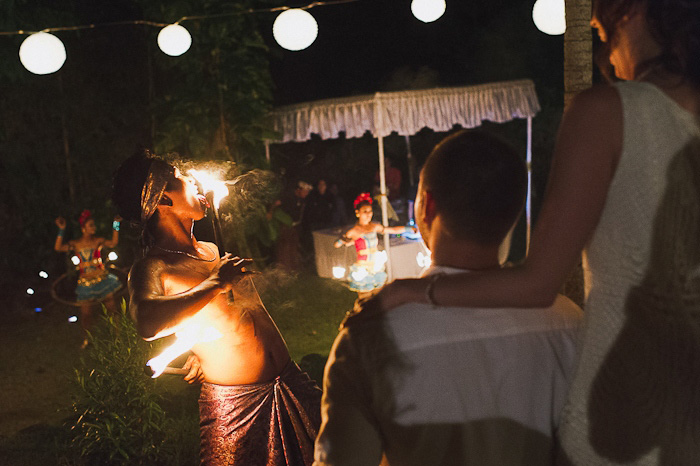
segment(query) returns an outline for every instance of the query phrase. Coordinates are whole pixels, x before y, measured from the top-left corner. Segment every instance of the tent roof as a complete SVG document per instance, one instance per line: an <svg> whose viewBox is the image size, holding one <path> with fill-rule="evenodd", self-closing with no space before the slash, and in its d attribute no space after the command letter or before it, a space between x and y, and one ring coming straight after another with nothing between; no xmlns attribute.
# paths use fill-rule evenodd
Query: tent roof
<svg viewBox="0 0 700 466"><path fill-rule="evenodd" d="M313 132L325 139L337 138L340 132L345 132L347 138L360 137L368 130L376 137L384 137L395 131L401 135L413 135L425 127L438 131L449 131L456 123L466 128L478 127L485 120L501 123L517 118L533 117L540 109L533 81L519 80L462 87L438 88L424 90L391 92L306 102L277 108L272 112L273 128L282 136L278 142L307 141Z"/></svg>

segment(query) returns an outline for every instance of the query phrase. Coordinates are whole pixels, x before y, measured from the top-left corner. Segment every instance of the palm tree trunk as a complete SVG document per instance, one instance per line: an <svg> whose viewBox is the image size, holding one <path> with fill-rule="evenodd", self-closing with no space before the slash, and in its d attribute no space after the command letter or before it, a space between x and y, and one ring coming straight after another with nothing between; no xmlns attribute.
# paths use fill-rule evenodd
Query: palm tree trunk
<svg viewBox="0 0 700 466"><path fill-rule="evenodd" d="M591 17L591 0L565 0L566 10L566 31L564 37L564 81L565 91L564 102L566 107L576 94L592 85L592 42L590 21Z"/></svg>
<svg viewBox="0 0 700 466"><path fill-rule="evenodd" d="M577 93L592 86L592 41L590 21L591 17L591 0L565 0L566 20L566 30L564 38L564 103L565 109ZM582 262L579 262L562 287L561 293L567 296L583 308L585 297L585 290L582 266Z"/></svg>

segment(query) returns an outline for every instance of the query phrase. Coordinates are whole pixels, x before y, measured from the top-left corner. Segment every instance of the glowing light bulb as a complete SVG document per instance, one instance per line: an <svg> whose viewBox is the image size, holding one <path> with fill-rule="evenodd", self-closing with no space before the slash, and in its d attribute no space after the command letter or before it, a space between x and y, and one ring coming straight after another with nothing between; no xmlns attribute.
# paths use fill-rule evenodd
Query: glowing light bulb
<svg viewBox="0 0 700 466"><path fill-rule="evenodd" d="M70 259L73 264L77 266L78 265L80 264L80 260L78 256L72 256L71 259Z"/></svg>
<svg viewBox="0 0 700 466"><path fill-rule="evenodd" d="M290 9L282 12L275 20L273 24L273 35L278 44L285 49L292 51L297 51L305 49L311 45L316 39L318 34L318 24L312 15L306 11L301 9Z"/></svg>
<svg viewBox="0 0 700 466"><path fill-rule="evenodd" d="M116 252L112 251L108 254L108 260L113 261L117 260L118 258L118 256Z"/></svg>
<svg viewBox="0 0 700 466"><path fill-rule="evenodd" d="M47 279L49 276L47 272L42 270L42 271L39 272L39 276L44 279Z"/></svg>
<svg viewBox="0 0 700 466"><path fill-rule="evenodd" d="M332 273L334 278L339 279L341 279L345 277L346 270L344 267L336 266L332 268Z"/></svg>
<svg viewBox="0 0 700 466"><path fill-rule="evenodd" d="M19 50L19 57L22 64L27 70L34 74L43 75L53 73L59 70L63 65L66 59L66 53L64 45L59 38L51 34L44 32L39 32L29 35L22 43Z"/></svg>
<svg viewBox="0 0 700 466"><path fill-rule="evenodd" d="M27 288L26 292L28 295L32 295L36 293L35 292L34 289L30 288Z"/></svg>
<svg viewBox="0 0 700 466"><path fill-rule="evenodd" d="M565 8L565 4L564 0L537 0L533 6L532 15L534 23L541 32L551 35L560 35L565 33L566 29Z"/></svg>
<svg viewBox="0 0 700 466"><path fill-rule="evenodd" d="M78 321L78 320L77 316L71 316L68 318L68 322L70 323L74 323Z"/></svg>
<svg viewBox="0 0 700 466"><path fill-rule="evenodd" d="M411 4L411 10L414 16L421 21L427 23L435 21L443 15L446 9L446 5L444 0L413 0Z"/></svg>
<svg viewBox="0 0 700 466"><path fill-rule="evenodd" d="M166 54L170 56L179 56L188 51L192 43L192 38L188 31L182 26L178 24L172 24L162 28L158 35L157 42L160 49Z"/></svg>

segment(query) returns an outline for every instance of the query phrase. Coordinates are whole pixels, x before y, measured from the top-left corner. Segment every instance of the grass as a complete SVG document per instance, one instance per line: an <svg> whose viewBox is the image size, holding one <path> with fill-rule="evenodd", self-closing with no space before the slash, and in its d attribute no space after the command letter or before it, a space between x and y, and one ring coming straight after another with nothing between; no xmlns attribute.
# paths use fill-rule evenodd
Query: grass
<svg viewBox="0 0 700 466"><path fill-rule="evenodd" d="M71 415L73 369L78 366L81 354L79 347L82 338L79 326L68 322L68 317L75 314L76 309L53 303L37 314L32 308L0 316L0 356L4 369L0 385L0 465L70 465L69 455L65 448L68 430L64 423ZM334 281L307 274L292 276L279 271L269 271L255 280L265 304L288 344L292 358L320 384L324 364L343 315L351 307L356 295ZM179 431L171 433L177 438L178 457L182 464L197 464L198 436L197 387L191 386L175 377L164 377L157 382L164 396L163 408L177 423Z"/></svg>

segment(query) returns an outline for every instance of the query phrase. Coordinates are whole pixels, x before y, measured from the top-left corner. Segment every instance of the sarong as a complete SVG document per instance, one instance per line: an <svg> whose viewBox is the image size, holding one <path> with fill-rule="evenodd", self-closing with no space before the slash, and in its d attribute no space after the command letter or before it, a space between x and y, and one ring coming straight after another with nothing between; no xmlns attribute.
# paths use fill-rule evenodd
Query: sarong
<svg viewBox="0 0 700 466"><path fill-rule="evenodd" d="M291 360L277 378L269 382L256 384L225 386L206 383L202 384L199 401L201 446L200 453L201 464L209 466L234 465L256 466L261 465L309 465L313 464L314 443L320 424L320 409L321 389Z"/></svg>

